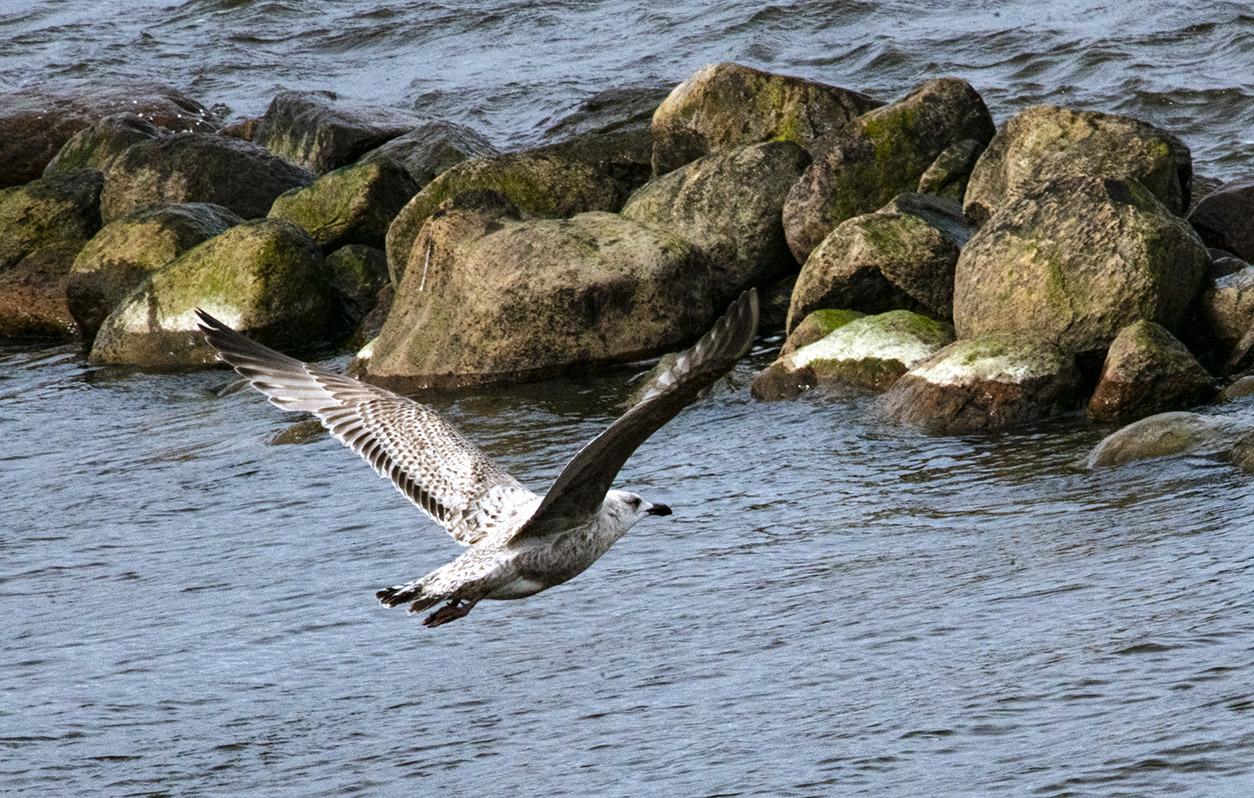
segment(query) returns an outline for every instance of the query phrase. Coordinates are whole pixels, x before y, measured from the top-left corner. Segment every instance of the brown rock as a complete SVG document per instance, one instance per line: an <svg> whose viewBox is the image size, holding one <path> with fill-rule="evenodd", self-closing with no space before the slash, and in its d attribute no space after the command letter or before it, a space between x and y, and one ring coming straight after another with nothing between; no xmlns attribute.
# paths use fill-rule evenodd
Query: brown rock
<svg viewBox="0 0 1254 798"><path fill-rule="evenodd" d="M1184 408L1205 402L1214 396L1216 389L1215 381L1184 346L1162 326L1150 321L1141 320L1123 329L1112 344L1106 358L1097 387L1088 404L1088 415L1096 421L1125 423L1157 413Z"/></svg>

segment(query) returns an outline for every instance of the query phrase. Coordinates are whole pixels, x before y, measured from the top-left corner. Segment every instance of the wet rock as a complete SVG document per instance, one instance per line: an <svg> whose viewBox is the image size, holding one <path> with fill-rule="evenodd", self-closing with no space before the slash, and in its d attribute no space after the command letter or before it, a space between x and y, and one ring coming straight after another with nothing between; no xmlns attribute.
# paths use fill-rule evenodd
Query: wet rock
<svg viewBox="0 0 1254 798"><path fill-rule="evenodd" d="M47 165L73 135L101 118L120 113L131 113L157 126L174 131L212 131L217 127L206 107L171 88L149 83L132 83L112 86L99 86L60 91L47 91L40 87L27 88L0 96L0 188L28 183L42 175Z"/></svg>
<svg viewBox="0 0 1254 798"><path fill-rule="evenodd" d="M314 418L292 423L276 434L268 441L268 445L280 445L301 444L320 439L328 434L326 429L318 419Z"/></svg>
<svg viewBox="0 0 1254 798"><path fill-rule="evenodd" d="M841 223L811 254L802 268L791 300L787 324L789 331L811 311L825 307L849 308L871 313L895 309L919 309L944 320L951 317L954 272L961 248L970 234L956 203L933 195L903 194L875 213L859 216Z"/></svg>
<svg viewBox="0 0 1254 798"><path fill-rule="evenodd" d="M499 192L525 214L543 218L564 218L587 211L617 211L626 196L621 184L585 163L569 159L523 152L464 161L445 171L413 197L396 216L387 233L386 249L393 282L399 285L414 242L425 221L444 201L465 191L483 189Z"/></svg>
<svg viewBox="0 0 1254 798"><path fill-rule="evenodd" d="M345 318L351 326L359 325L376 305L379 293L389 283L385 253L382 249L361 245L347 245L331 253L326 259L326 264L329 281L339 300Z"/></svg>
<svg viewBox="0 0 1254 798"><path fill-rule="evenodd" d="M694 246L675 236L610 213L591 212L564 219L521 220L515 207L496 192L476 191L461 194L434 213L416 242L386 322L362 368L367 379L400 391L537 378L592 365L637 359L680 348L702 333L713 320L710 272Z"/></svg>
<svg viewBox="0 0 1254 798"><path fill-rule="evenodd" d="M967 138L950 146L941 152L920 178L917 193L924 194L934 194L961 204L963 200L969 180L975 164L985 148L985 143Z"/></svg>
<svg viewBox="0 0 1254 798"><path fill-rule="evenodd" d="M261 121L261 117L254 117L240 120L218 131L220 135L231 137L251 142L253 141L260 126Z"/></svg>
<svg viewBox="0 0 1254 798"><path fill-rule="evenodd" d="M1200 199L1187 218L1207 246L1219 248L1234 254L1247 261L1254 260L1254 178L1243 178L1223 185Z"/></svg>
<svg viewBox="0 0 1254 798"><path fill-rule="evenodd" d="M1050 180L1007 205L987 222L964 246L955 273L954 318L960 339L992 333L1020 333L1057 343L1070 353L1086 358L1100 358L1119 331L1139 319L1149 319L1172 330L1197 292L1207 261L1205 249L1185 222L1172 213L1140 183L1087 177Z"/></svg>
<svg viewBox="0 0 1254 798"><path fill-rule="evenodd" d="M198 331L194 311L199 306L232 327L269 346L284 350L313 346L341 333L320 249L302 229L284 220L262 219L238 225L192 249L152 275L103 321L89 356L92 363L123 363L158 369L206 366L216 362L215 353Z"/></svg>
<svg viewBox="0 0 1254 798"><path fill-rule="evenodd" d="M422 124L403 135L393 138L366 153L359 159L358 163L377 163L390 160L403 168L421 188L435 177L457 164L469 159L496 155L500 152L484 137L469 127L445 121L433 121Z"/></svg>
<svg viewBox="0 0 1254 798"><path fill-rule="evenodd" d="M1183 410L1149 416L1122 428L1103 439L1091 452L1084 463L1090 468L1118 466L1138 461L1183 454L1215 454L1228 449L1241 434L1241 426L1236 420L1226 417L1201 415Z"/></svg>
<svg viewBox="0 0 1254 798"><path fill-rule="evenodd" d="M1075 176L1139 181L1173 213L1182 216L1189 204L1192 174L1191 156L1187 147L1173 135L1131 117L1042 105L1032 106L1006 122L977 162L969 183L964 202L964 213L978 225L1046 180Z"/></svg>
<svg viewBox="0 0 1254 798"><path fill-rule="evenodd" d="M951 146L967 139L986 143L995 133L991 117L981 97L962 79L943 79L930 81L903 99L859 116L854 122L830 134L811 146L816 159L791 191L784 209L784 223L789 245L799 262L803 262L836 225L850 218L875 211L901 193L915 191L928 168Z"/></svg>
<svg viewBox="0 0 1254 798"><path fill-rule="evenodd" d="M1254 475L1254 433L1247 433L1237 440L1231 451L1231 459L1234 464L1247 474Z"/></svg>
<svg viewBox="0 0 1254 798"><path fill-rule="evenodd" d="M802 347L820 340L838 328L865 315L861 312L841 309L820 309L810 313L789 333L779 353L781 358Z"/></svg>
<svg viewBox="0 0 1254 798"><path fill-rule="evenodd" d="M36 249L9 268L0 273L0 339L74 339L80 331L69 311L66 300L66 283L79 243L51 243Z"/></svg>
<svg viewBox="0 0 1254 798"><path fill-rule="evenodd" d="M162 136L160 129L145 119L133 114L125 113L104 117L74 134L48 164L44 171L44 176L48 176L82 170L105 171L113 160L133 144Z"/></svg>
<svg viewBox="0 0 1254 798"><path fill-rule="evenodd" d="M361 350L378 337L389 314L395 297L395 287L388 281L375 295L373 303L370 309L360 321L357 328L352 334L344 347L349 351ZM358 358L369 357L358 354Z"/></svg>
<svg viewBox="0 0 1254 798"><path fill-rule="evenodd" d="M1223 402L1227 402L1254 395L1254 376L1242 376L1226 387L1219 393L1219 401Z"/></svg>
<svg viewBox="0 0 1254 798"><path fill-rule="evenodd" d="M622 209L622 215L643 224L663 228L695 244L709 259L716 289L715 304L729 302L750 286L762 286L798 268L786 246L780 213L789 189L809 162L808 153L793 143L776 141L725 151L698 159L651 182L632 195Z"/></svg>
<svg viewBox="0 0 1254 798"><path fill-rule="evenodd" d="M1239 271L1220 277L1209 284L1202 293L1202 304L1204 313L1211 330L1227 352L1232 353L1248 330L1254 325L1254 266L1248 265Z"/></svg>
<svg viewBox="0 0 1254 798"><path fill-rule="evenodd" d="M767 73L733 63L721 63L705 67L676 87L657 109L652 121L654 174L662 175L696 159L715 152L770 140L790 141L808 150L814 140L882 104L860 93L798 78Z"/></svg>
<svg viewBox="0 0 1254 798"><path fill-rule="evenodd" d="M750 391L755 398L767 401L795 398L810 387L834 385L861 390L881 392L889 389L896 380L916 365L953 341L952 326L903 310L897 310L872 316L866 316L846 322L824 337L781 357L755 378Z"/></svg>
<svg viewBox="0 0 1254 798"><path fill-rule="evenodd" d="M83 246L74 260L66 288L69 311L80 327L85 338L91 339L109 313L153 272L167 265L186 251L242 222L241 218L222 206L195 203L178 205L161 204L145 206L105 226Z"/></svg>
<svg viewBox="0 0 1254 798"><path fill-rule="evenodd" d="M361 156L390 140L411 131L423 121L408 112L384 107L355 105L344 101L335 93L323 91L306 92L284 91L275 96L262 119L253 141L275 154L318 175L353 163Z"/></svg>
<svg viewBox="0 0 1254 798"><path fill-rule="evenodd" d="M1019 336L993 335L954 342L907 372L877 402L877 412L888 421L913 425L935 434L959 434L995 430L1031 423L1071 409L1076 404L1081 376L1072 358L1055 345Z"/></svg>
<svg viewBox="0 0 1254 798"><path fill-rule="evenodd" d="M81 247L101 226L99 203L102 182L99 172L78 172L38 179L23 186L0 190L0 273L4 272L34 252L47 246L62 245Z"/></svg>
<svg viewBox="0 0 1254 798"><path fill-rule="evenodd" d="M1142 319L1123 329L1114 340L1107 355L1097 387L1088 404L1088 415L1095 420L1104 422L1115 421L1125 423L1153 414L1200 404L1212 398L1216 390L1215 381L1183 344L1161 325Z"/></svg>
<svg viewBox="0 0 1254 798"><path fill-rule="evenodd" d="M349 244L359 244L382 249L389 225L401 209L419 191L419 186L404 169L392 162L385 161L349 166L327 173L308 186L291 190L279 196L270 208L269 217L289 220L303 228L327 252Z"/></svg>
<svg viewBox="0 0 1254 798"><path fill-rule="evenodd" d="M289 189L310 185L314 179L312 174L253 144L215 134L190 133L167 136L134 144L114 160L105 174L105 183L101 198L101 212L105 221L112 221L146 204L203 202L222 205L246 219L265 216L276 197Z"/></svg>

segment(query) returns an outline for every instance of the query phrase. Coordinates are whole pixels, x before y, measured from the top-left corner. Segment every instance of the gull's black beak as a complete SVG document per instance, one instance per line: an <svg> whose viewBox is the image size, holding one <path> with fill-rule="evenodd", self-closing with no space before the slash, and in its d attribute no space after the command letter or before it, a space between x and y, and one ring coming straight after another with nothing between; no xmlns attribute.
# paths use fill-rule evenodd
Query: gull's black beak
<svg viewBox="0 0 1254 798"><path fill-rule="evenodd" d="M672 514L672 510L668 505L660 503L654 503L646 510L646 514L661 516L667 516Z"/></svg>

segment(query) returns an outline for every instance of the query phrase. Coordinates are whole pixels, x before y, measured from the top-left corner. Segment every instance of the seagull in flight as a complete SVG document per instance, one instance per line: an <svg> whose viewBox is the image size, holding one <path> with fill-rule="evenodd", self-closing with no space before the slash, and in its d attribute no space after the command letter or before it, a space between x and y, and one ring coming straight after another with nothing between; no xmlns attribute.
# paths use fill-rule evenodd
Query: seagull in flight
<svg viewBox="0 0 1254 798"><path fill-rule="evenodd" d="M648 384L640 400L572 458L542 497L509 475L429 407L382 388L313 366L261 345L197 308L201 331L220 356L278 408L313 413L333 436L352 449L468 550L456 559L416 580L377 591L376 597L389 608L407 603L412 614L445 603L422 621L432 628L465 616L481 599L522 599L567 581L586 569L643 517L671 515L671 508L610 487L625 461L650 436L731 370L748 349L756 333L759 308L755 289L744 292L702 338Z"/></svg>

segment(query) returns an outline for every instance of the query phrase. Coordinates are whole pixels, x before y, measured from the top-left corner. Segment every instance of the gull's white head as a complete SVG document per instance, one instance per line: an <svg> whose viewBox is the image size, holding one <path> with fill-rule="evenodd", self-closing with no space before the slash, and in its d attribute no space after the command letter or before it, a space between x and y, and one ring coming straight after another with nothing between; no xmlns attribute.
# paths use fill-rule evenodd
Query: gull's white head
<svg viewBox="0 0 1254 798"><path fill-rule="evenodd" d="M624 531L648 515L664 516L672 514L671 507L661 503L650 503L634 493L617 490L609 490L603 503L603 509L624 525Z"/></svg>

